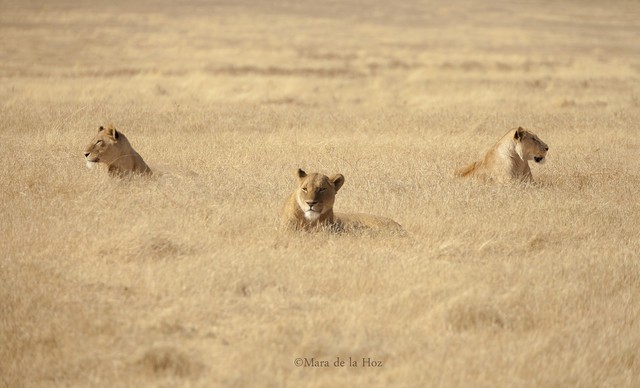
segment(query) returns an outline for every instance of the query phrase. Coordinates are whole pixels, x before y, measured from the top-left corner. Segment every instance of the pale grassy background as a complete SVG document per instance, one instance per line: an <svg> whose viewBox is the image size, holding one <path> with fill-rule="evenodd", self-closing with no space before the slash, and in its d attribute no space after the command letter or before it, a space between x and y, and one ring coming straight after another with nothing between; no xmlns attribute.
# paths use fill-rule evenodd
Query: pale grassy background
<svg viewBox="0 0 640 388"><path fill-rule="evenodd" d="M634 1L504 2L411 2L393 6L381 2L173 2L10 1L0 0L0 381L3 386L326 386L640 386L640 285L639 240L640 4ZM392 217L406 227L409 238L281 234L276 230L278 209L295 184L293 173L299 167L347 177L335 204L338 211L370 212ZM551 145L547 165L531 167L540 185L496 187L452 180L452 169L471 160L511 128L522 124ZM114 122L158 174L150 179L118 180L85 168L81 152L98 126ZM297 356L331 361L336 357L383 360L382 368L299 368L293 365Z"/></svg>

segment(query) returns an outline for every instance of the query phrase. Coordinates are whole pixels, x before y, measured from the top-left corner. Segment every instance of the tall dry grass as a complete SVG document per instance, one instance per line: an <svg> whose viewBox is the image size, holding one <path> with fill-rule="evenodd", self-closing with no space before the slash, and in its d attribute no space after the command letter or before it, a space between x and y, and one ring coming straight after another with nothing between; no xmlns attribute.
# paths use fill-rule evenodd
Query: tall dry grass
<svg viewBox="0 0 640 388"><path fill-rule="evenodd" d="M193 2L0 2L0 113L0 380L4 386L132 386L149 385L240 386L636 386L640 384L639 166L640 49L638 43L640 7L634 2L497 3L486 6L473 1L407 3L311 2L208 4ZM338 211L375 213L396 219L409 232L406 238L279 233L276 228L279 208L295 184L294 171L298 167L347 177L335 203ZM537 186L494 186L452 179L453 169L474 159L510 128L521 125L535 131L550 147L547 165L532 167ZM120 128L156 173L152 178L112 179L102 171L86 171L81 152L98 126L111 122ZM329 368L295 367L298 357L330 362ZM336 357L358 360L358 367L333 367ZM380 367L362 367L362 358L384 362Z"/></svg>

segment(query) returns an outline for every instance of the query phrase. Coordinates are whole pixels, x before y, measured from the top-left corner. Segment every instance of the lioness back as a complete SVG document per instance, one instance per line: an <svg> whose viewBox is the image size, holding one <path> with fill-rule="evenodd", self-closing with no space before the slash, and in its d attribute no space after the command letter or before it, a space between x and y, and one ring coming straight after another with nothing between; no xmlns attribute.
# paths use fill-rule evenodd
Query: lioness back
<svg viewBox="0 0 640 388"><path fill-rule="evenodd" d="M335 213L335 222L337 226L337 229L345 231L385 231L401 235L405 233L404 229L400 224L393 220L386 217L362 213Z"/></svg>
<svg viewBox="0 0 640 388"><path fill-rule="evenodd" d="M85 150L84 154L87 165L90 169L97 163L101 163L107 166L107 169L110 174L118 175L130 173L151 174L151 170L141 157L133 148L124 134L117 130L112 124L107 127L100 126L97 133Z"/></svg>
<svg viewBox="0 0 640 388"><path fill-rule="evenodd" d="M479 163L480 162L474 162L470 164L457 170L456 169L455 175L459 177L466 177L472 175L476 169Z"/></svg>

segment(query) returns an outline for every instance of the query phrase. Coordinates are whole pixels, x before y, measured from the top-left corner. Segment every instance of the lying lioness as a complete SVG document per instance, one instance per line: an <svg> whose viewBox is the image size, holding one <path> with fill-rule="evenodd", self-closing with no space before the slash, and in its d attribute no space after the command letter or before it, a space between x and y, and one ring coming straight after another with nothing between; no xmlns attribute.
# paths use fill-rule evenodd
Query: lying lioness
<svg viewBox="0 0 640 388"><path fill-rule="evenodd" d="M473 163L465 167L458 169L455 174L460 177L475 177L487 181L497 181L502 182L510 180L529 182L533 182L533 178L531 172L528 161L533 160L537 163L543 164L549 147L533 133L521 127L511 130L505 135L490 149L486 153L482 160Z"/></svg>
<svg viewBox="0 0 640 388"><path fill-rule="evenodd" d="M130 173L151 174L152 172L142 158L133 148L124 134L116 130L114 126L110 125L106 128L100 126L96 135L91 142L86 148L84 154L88 168L91 169L97 163L102 163L106 164L110 174L119 175Z"/></svg>
<svg viewBox="0 0 640 388"><path fill-rule="evenodd" d="M318 173L307 174L301 168L297 170L298 187L288 198L282 210L281 223L283 229L294 230L307 230L324 229L336 231L364 230L381 231L387 231L395 233L403 233L404 231L401 225L388 218L367 214L355 214L333 213L333 207L337 191L341 188L345 180L343 175L339 174L334 175L330 178Z"/></svg>

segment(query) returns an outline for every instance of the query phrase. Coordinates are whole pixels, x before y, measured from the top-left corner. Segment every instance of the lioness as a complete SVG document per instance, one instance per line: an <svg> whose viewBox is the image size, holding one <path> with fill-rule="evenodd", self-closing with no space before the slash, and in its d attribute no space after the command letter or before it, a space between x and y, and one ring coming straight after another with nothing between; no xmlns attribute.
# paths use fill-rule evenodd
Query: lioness
<svg viewBox="0 0 640 388"><path fill-rule="evenodd" d="M388 218L367 214L353 214L333 213L336 192L344 185L345 177L341 174L335 174L330 178L325 175L314 173L308 175L301 169L297 169L298 187L288 198L284 205L281 215L281 225L283 229L292 230L312 230L325 229L335 231L351 231L356 230L387 231L402 234L404 231L401 225Z"/></svg>
<svg viewBox="0 0 640 388"><path fill-rule="evenodd" d="M112 124L107 127L100 126L96 135L91 142L86 148L84 154L88 168L91 169L97 163L106 163L109 174L120 175L128 173L151 174L152 172L142 158L133 148L124 134L116 130Z"/></svg>
<svg viewBox="0 0 640 388"><path fill-rule="evenodd" d="M527 182L533 182L533 178L531 172L528 161L533 160L537 163L543 164L549 147L533 133L519 126L517 129L512 129L505 135L490 149L486 153L483 159L475 162L465 167L459 169L455 172L456 176L463 177L475 177L488 181L497 181L501 182L512 180Z"/></svg>

